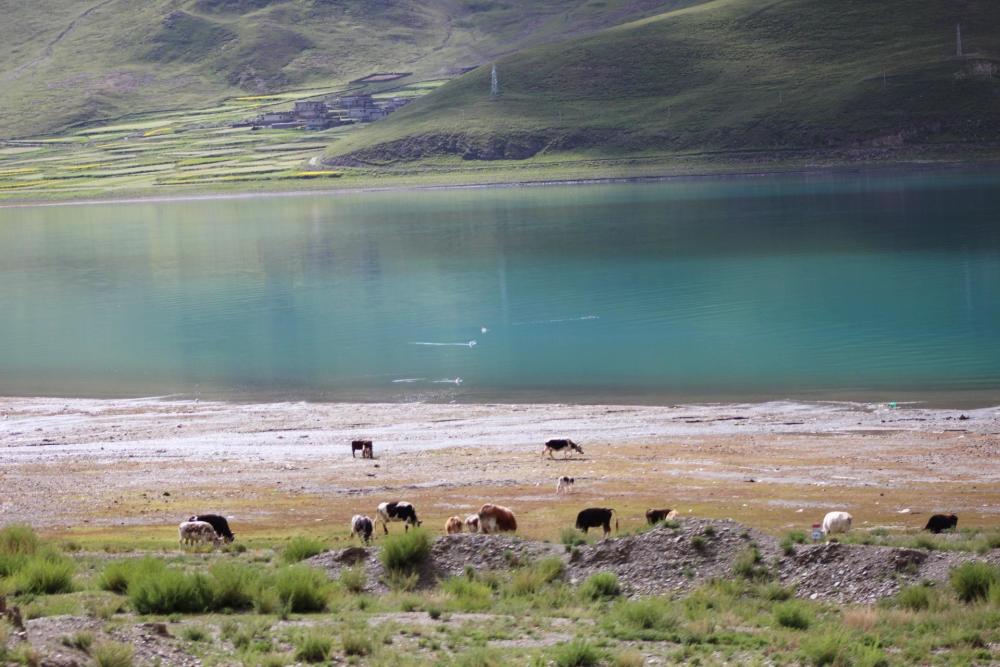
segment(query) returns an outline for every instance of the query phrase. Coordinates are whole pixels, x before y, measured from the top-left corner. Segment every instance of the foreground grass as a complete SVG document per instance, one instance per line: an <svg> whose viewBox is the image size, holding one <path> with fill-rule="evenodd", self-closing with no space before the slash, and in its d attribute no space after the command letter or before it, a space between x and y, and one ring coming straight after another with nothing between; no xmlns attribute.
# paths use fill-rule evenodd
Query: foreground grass
<svg viewBox="0 0 1000 667"><path fill-rule="evenodd" d="M100 557L73 549L69 554L20 527L0 529L0 556L45 553L73 564L69 593L13 593L9 601L22 607L27 618L65 614L101 620L93 631L65 633L49 644L15 645L8 627L0 623L0 660L31 665L53 649L77 651L98 665L131 665L143 648L124 645L111 632L144 623L165 621L171 643L211 665L232 657L244 665L320 664L336 661L367 665L447 665L477 667L512 665L640 665L652 657L664 663L845 665L980 664L995 660L990 648L1000 641L1000 571L990 566L956 568L947 584L911 586L875 607L842 606L790 598L794 591L753 576L708 582L685 597L624 598L614 575L601 572L582 582L568 582L562 559L549 558L523 563L509 572L467 572L426 589L393 591L376 597L365 592L365 575L353 568L333 582L322 572L297 563L287 564L279 551L269 549L162 556ZM426 557L424 537L419 532L398 541L400 552L390 558L405 571ZM6 589L21 576L18 570L0 578ZM748 568L757 563L748 553Z"/></svg>

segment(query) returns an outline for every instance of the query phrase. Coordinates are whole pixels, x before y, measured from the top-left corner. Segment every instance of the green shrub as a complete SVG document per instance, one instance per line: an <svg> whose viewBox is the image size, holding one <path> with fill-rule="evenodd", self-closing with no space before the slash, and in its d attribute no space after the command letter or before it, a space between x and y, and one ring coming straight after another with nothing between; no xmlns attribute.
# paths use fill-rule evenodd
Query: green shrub
<svg viewBox="0 0 1000 667"><path fill-rule="evenodd" d="M282 553L282 560L286 563L296 563L324 552L326 548L325 544L321 541L316 539L304 536L296 536L289 541Z"/></svg>
<svg viewBox="0 0 1000 667"><path fill-rule="evenodd" d="M389 571L411 571L420 565L430 553L431 547L431 539L427 532L419 528L388 536L384 541L380 556L383 566Z"/></svg>
<svg viewBox="0 0 1000 667"><path fill-rule="evenodd" d="M698 535L691 537L691 546L697 553L702 554L706 553L708 549L708 542L703 536Z"/></svg>
<svg viewBox="0 0 1000 667"><path fill-rule="evenodd" d="M580 588L580 594L585 598L594 600L617 597L621 591L618 578L614 573L608 572L601 572L593 574L585 580Z"/></svg>
<svg viewBox="0 0 1000 667"><path fill-rule="evenodd" d="M54 552L49 552L29 557L14 576L13 591L18 594L49 595L73 592L73 576L75 567L72 561Z"/></svg>
<svg viewBox="0 0 1000 667"><path fill-rule="evenodd" d="M637 651L633 650L626 650L616 655L611 664L614 667L643 667L646 663L645 657Z"/></svg>
<svg viewBox="0 0 1000 667"><path fill-rule="evenodd" d="M0 529L0 556L32 556L39 550L40 541L33 529L28 525L12 524Z"/></svg>
<svg viewBox="0 0 1000 667"><path fill-rule="evenodd" d="M383 578L383 582L392 590L398 592L410 591L414 590L419 582L419 573L415 572L411 573L395 570L389 570Z"/></svg>
<svg viewBox="0 0 1000 667"><path fill-rule="evenodd" d="M303 613L323 611L326 607L329 593L329 580L323 573L307 566L295 565L280 569L274 579L274 589L281 604L282 608L290 612Z"/></svg>
<svg viewBox="0 0 1000 667"><path fill-rule="evenodd" d="M363 592L365 588L367 581L366 573L363 565L358 565L348 568L344 568L341 572L339 580L344 589L355 594Z"/></svg>
<svg viewBox="0 0 1000 667"><path fill-rule="evenodd" d="M839 665L847 662L847 648L850 644L849 638L841 631L831 631L826 633L808 636L800 645L800 654L805 663L820 667L828 665Z"/></svg>
<svg viewBox="0 0 1000 667"><path fill-rule="evenodd" d="M517 596L531 595L539 591L546 585L562 577L565 571L565 566L561 559L553 557L549 557L523 568L519 569L512 578L509 590L512 595Z"/></svg>
<svg viewBox="0 0 1000 667"><path fill-rule="evenodd" d="M260 587L260 576L254 568L244 564L232 562L221 562L213 566L210 571L211 601L211 608L218 610L244 610L252 608L256 596Z"/></svg>
<svg viewBox="0 0 1000 667"><path fill-rule="evenodd" d="M880 648L876 646L868 646L861 644L855 646L854 654L852 662L852 667L889 667L889 661L884 651Z"/></svg>
<svg viewBox="0 0 1000 667"><path fill-rule="evenodd" d="M110 562L106 565L98 579L97 584L100 589L121 594L127 593L129 582L139 574L144 577L155 577L166 569L166 563L162 560L150 557L139 559L127 559Z"/></svg>
<svg viewBox="0 0 1000 667"><path fill-rule="evenodd" d="M794 601L790 601L775 606L774 611L775 620L783 627L799 630L805 630L809 628L811 624L811 616L805 606L798 602Z"/></svg>
<svg viewBox="0 0 1000 667"><path fill-rule="evenodd" d="M987 599L990 587L1000 582L1000 570L996 567L982 562L977 561L965 563L952 569L950 576L951 583L960 600L969 603Z"/></svg>
<svg viewBox="0 0 1000 667"><path fill-rule="evenodd" d="M133 665L134 651L131 645L114 642L106 642L96 646L93 651L92 655L96 667L130 667Z"/></svg>
<svg viewBox="0 0 1000 667"><path fill-rule="evenodd" d="M189 574L177 569L165 568L161 570L140 568L134 572L128 583L128 598L135 612L145 614L199 613L209 608L212 598L209 579L199 573Z"/></svg>
<svg viewBox="0 0 1000 667"><path fill-rule="evenodd" d="M296 649L295 656L296 660L309 663L317 663L324 662L328 659L332 649L332 640L328 637L313 632L300 635L295 643Z"/></svg>
<svg viewBox="0 0 1000 667"><path fill-rule="evenodd" d="M92 633L85 631L81 631L69 636L62 637L61 643L65 646L79 650L85 653L89 653L92 647L94 638Z"/></svg>
<svg viewBox="0 0 1000 667"><path fill-rule="evenodd" d="M989 589L988 599L991 605L995 606L1000 607L1000 582L994 582Z"/></svg>
<svg viewBox="0 0 1000 667"><path fill-rule="evenodd" d="M210 635L206 628L198 625L191 625L182 629L181 636L188 641L197 642L205 641Z"/></svg>
<svg viewBox="0 0 1000 667"><path fill-rule="evenodd" d="M776 582L770 582L760 585L757 589L756 594L759 598L770 601L784 601L790 599L794 592L792 588L786 587Z"/></svg>
<svg viewBox="0 0 1000 667"><path fill-rule="evenodd" d="M342 634L341 641L344 654L348 656L366 656L372 653L373 646L368 629L346 629Z"/></svg>
<svg viewBox="0 0 1000 667"><path fill-rule="evenodd" d="M733 573L738 576L750 581L765 581L770 579L771 575L767 567L763 564L761 555L758 549L754 546L750 546L735 559L733 567Z"/></svg>
<svg viewBox="0 0 1000 667"><path fill-rule="evenodd" d="M921 585L913 585L901 589L896 596L896 604L900 607L914 611L922 611L930 608L934 597L933 591L927 586Z"/></svg>
<svg viewBox="0 0 1000 667"><path fill-rule="evenodd" d="M496 650L483 647L478 647L462 654L456 658L452 664L455 667L504 667L508 664L501 656L500 652Z"/></svg>
<svg viewBox="0 0 1000 667"><path fill-rule="evenodd" d="M551 651L553 661L557 667L594 667L600 664L604 656L601 651L584 640L578 639L570 642L559 644Z"/></svg>
<svg viewBox="0 0 1000 667"><path fill-rule="evenodd" d="M489 609L492 603L492 590L487 584L464 577L454 577L445 581L442 585L442 589L455 600L455 608L465 612L483 611Z"/></svg>
<svg viewBox="0 0 1000 667"><path fill-rule="evenodd" d="M662 641L675 639L675 631L680 622L669 606L669 601L662 598L648 598L631 601L621 601L612 609L605 622L609 633L619 639L630 640Z"/></svg>
<svg viewBox="0 0 1000 667"><path fill-rule="evenodd" d="M587 543L585 536L578 529L566 527L560 532L560 541L565 547L566 552L571 552L573 548Z"/></svg>
<svg viewBox="0 0 1000 667"><path fill-rule="evenodd" d="M932 537L925 535L921 535L915 539L913 544L914 548L925 549L929 551L932 551L938 548L939 544Z"/></svg>

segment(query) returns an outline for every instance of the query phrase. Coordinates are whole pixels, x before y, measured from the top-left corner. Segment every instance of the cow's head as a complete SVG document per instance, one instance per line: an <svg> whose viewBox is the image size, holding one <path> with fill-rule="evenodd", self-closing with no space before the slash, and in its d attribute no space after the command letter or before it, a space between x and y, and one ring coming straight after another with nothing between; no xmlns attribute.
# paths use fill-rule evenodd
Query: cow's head
<svg viewBox="0 0 1000 667"><path fill-rule="evenodd" d="M571 442L570 447L574 450L582 454L584 453L582 448L578 444L574 443Z"/></svg>

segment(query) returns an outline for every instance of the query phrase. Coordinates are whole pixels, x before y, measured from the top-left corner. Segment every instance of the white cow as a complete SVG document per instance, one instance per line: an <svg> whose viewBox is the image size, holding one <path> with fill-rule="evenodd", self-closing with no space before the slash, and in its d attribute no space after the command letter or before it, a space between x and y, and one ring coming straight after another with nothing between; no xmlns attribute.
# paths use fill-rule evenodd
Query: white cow
<svg viewBox="0 0 1000 667"><path fill-rule="evenodd" d="M215 545L219 545L222 541L211 524L203 521L184 521L178 525L179 537L179 541L181 545L191 544L192 545L204 542L210 542Z"/></svg>
<svg viewBox="0 0 1000 667"><path fill-rule="evenodd" d="M478 533L480 528L479 514L471 514L466 517L464 522L467 530L471 533Z"/></svg>
<svg viewBox="0 0 1000 667"><path fill-rule="evenodd" d="M833 511L826 514L822 523L822 531L824 535L839 533L846 533L850 530L853 519L852 515L844 511Z"/></svg>

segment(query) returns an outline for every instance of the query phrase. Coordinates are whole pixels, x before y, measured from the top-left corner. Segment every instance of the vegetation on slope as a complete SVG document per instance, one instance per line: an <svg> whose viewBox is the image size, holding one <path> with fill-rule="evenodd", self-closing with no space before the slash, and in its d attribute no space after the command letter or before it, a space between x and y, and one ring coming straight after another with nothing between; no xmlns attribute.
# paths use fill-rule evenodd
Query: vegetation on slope
<svg viewBox="0 0 1000 667"><path fill-rule="evenodd" d="M33 136L97 120L150 111L205 106L227 96L283 90L292 87L339 85L377 70L412 71L415 78L436 77L522 47L601 28L662 11L694 0L558 0L542 3L524 0L245 0L36 0L6 4L0 28L0 78L5 92L0 98L0 138Z"/></svg>
<svg viewBox="0 0 1000 667"><path fill-rule="evenodd" d="M989 0L942 3L931 0L841 0L779 0L764 5L753 0L714 0L562 43L526 50L498 61L501 95L490 96L490 69L485 66L454 81L383 122L352 135L329 149L328 162L343 165L387 165L452 155L468 160L547 160L561 156L596 157L722 151L852 151L852 158L869 159L923 145L961 156L1000 138L1000 7ZM956 57L956 23L962 23L963 57Z"/></svg>

